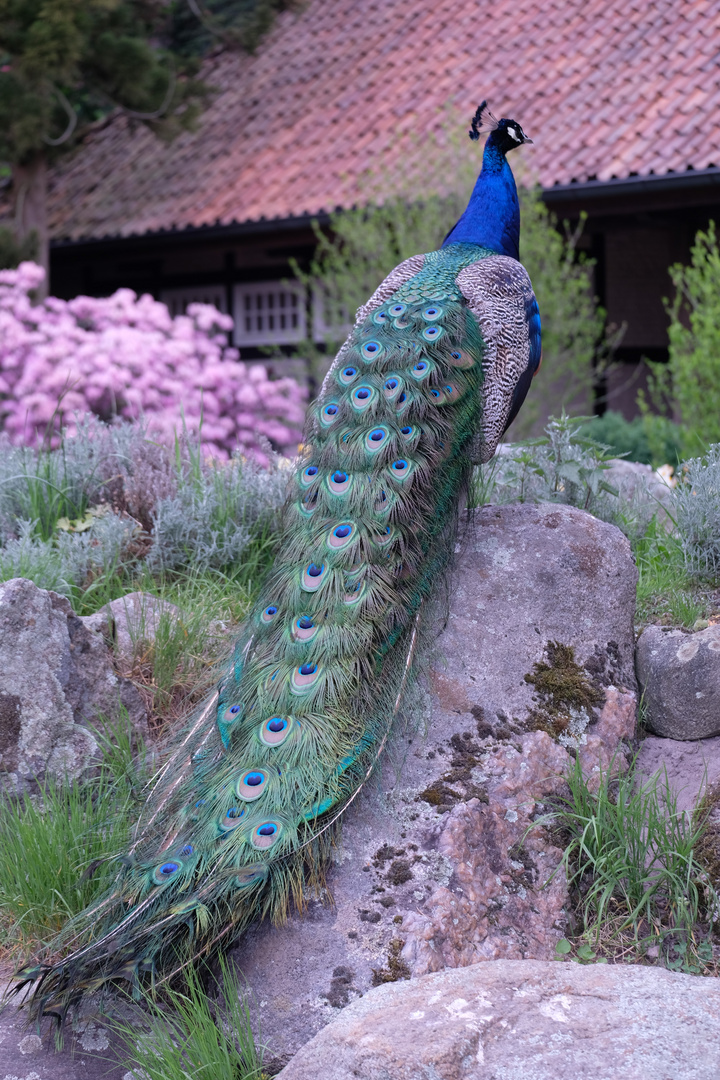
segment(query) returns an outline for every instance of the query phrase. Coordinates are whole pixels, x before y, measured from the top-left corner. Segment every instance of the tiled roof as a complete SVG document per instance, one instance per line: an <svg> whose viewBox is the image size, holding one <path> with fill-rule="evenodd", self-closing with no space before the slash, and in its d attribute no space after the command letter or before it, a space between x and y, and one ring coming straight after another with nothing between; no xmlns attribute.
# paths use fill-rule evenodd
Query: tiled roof
<svg viewBox="0 0 720 1080"><path fill-rule="evenodd" d="M223 54L207 62L204 78L218 90L196 133L185 133L167 148L143 127L118 117L87 137L79 151L56 166L51 180L50 225L54 238L95 237L303 215L368 200L368 192L413 176L421 188L426 173L454 178L458 154L474 148L465 138L460 152L445 136L450 117L464 125L484 96L496 114L516 117L536 143L516 153L544 187L578 181L720 166L720 10L715 0L312 0L298 12L284 12L255 57Z"/></svg>

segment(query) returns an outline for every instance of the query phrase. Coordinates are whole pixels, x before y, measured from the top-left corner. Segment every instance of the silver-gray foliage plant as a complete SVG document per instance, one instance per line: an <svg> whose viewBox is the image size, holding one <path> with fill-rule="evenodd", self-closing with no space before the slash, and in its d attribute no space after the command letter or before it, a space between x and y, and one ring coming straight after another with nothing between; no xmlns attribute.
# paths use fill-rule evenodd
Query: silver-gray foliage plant
<svg viewBox="0 0 720 1080"><path fill-rule="evenodd" d="M150 571L174 570L190 564L198 570L227 568L238 562L252 537L265 527L270 531L277 528L280 510L285 500L289 475L279 459L273 459L268 469L239 454L227 462L198 463L183 475L175 493L159 500L154 509L152 534L153 544L146 561Z"/></svg>
<svg viewBox="0 0 720 1080"><path fill-rule="evenodd" d="M94 519L89 528L81 532L59 531L56 537L46 541L37 535L35 522L26 520L16 522L17 535L7 541L0 551L0 581L20 577L33 581L40 588L49 589L70 598L74 587L80 587L92 573L110 571L119 565L125 551L137 532L137 524L130 519L118 515L109 510Z"/></svg>
<svg viewBox="0 0 720 1080"><path fill-rule="evenodd" d="M677 527L688 572L698 576L717 577L720 573L720 444L712 444L704 457L689 459L681 468L679 481L674 492Z"/></svg>
<svg viewBox="0 0 720 1080"><path fill-rule="evenodd" d="M475 471L472 499L474 506L489 502L500 504L519 502L556 502L577 507L617 526L633 541L642 536L659 508L657 501L643 493L640 485L630 494L622 491L608 480L612 465L611 448L585 436L582 431L588 417L569 417L564 414L558 418L550 418L545 428L543 437L516 444L501 444L496 457L487 465Z"/></svg>

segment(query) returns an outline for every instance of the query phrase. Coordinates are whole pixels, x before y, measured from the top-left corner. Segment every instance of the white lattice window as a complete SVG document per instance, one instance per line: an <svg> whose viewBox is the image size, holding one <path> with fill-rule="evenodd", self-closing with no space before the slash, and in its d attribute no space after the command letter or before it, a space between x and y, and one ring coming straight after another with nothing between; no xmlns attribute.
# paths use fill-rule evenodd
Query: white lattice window
<svg viewBox="0 0 720 1080"><path fill-rule="evenodd" d="M250 284L237 284L234 288L234 344L240 346L296 343L306 338L306 322L305 291L302 286L274 281Z"/></svg>
<svg viewBox="0 0 720 1080"><path fill-rule="evenodd" d="M227 310L225 286L221 284L213 285L182 288L171 288L160 291L160 300L168 306L170 314L174 317L185 313L189 304L194 303L211 304L221 312L225 314Z"/></svg>
<svg viewBox="0 0 720 1080"><path fill-rule="evenodd" d="M314 288L313 293L313 339L317 342L331 341L335 342L344 340L352 328L353 322L346 307L338 308L320 288Z"/></svg>

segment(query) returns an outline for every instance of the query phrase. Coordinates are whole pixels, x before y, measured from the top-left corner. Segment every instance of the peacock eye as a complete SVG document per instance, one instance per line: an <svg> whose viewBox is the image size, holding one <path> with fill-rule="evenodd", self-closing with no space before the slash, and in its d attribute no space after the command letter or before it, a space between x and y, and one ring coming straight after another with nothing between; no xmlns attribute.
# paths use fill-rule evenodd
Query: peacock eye
<svg viewBox="0 0 720 1080"><path fill-rule="evenodd" d="M393 305L389 308L389 312L392 316L397 317L401 316L406 311L406 307L403 303L398 303Z"/></svg>
<svg viewBox="0 0 720 1080"><path fill-rule="evenodd" d="M376 341L369 341L364 344L361 350L362 354L365 359L375 359L382 351L382 345Z"/></svg>
<svg viewBox="0 0 720 1080"><path fill-rule="evenodd" d="M422 336L427 340L436 340L443 334L443 328L436 325L432 325L425 328L422 332Z"/></svg>

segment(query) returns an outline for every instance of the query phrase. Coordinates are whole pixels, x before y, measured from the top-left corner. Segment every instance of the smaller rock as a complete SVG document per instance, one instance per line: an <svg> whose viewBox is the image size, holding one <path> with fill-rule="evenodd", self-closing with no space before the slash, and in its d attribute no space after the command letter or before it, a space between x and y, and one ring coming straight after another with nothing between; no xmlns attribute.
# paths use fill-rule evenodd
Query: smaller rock
<svg viewBox="0 0 720 1080"><path fill-rule="evenodd" d="M112 619L115 657L122 664L132 665L135 659L153 645L163 616L172 620L179 619L180 611L176 606L147 593L137 591L110 602L102 611Z"/></svg>
<svg viewBox="0 0 720 1080"><path fill-rule="evenodd" d="M43 1049L42 1039L36 1034L30 1033L18 1042L18 1048L21 1054L26 1055L34 1055L40 1053Z"/></svg>
<svg viewBox="0 0 720 1080"><path fill-rule="evenodd" d="M657 735L682 741L707 738L720 734L720 625L712 625L693 634L652 625L645 629L638 640L636 652L637 675L644 694L648 727Z"/></svg>
<svg viewBox="0 0 720 1080"><path fill-rule="evenodd" d="M720 736L691 742L648 736L643 741L638 753L636 765L637 775L647 780L658 775L660 791L664 787L665 777L677 801L677 812L691 814L698 800L707 788L720 783Z"/></svg>

